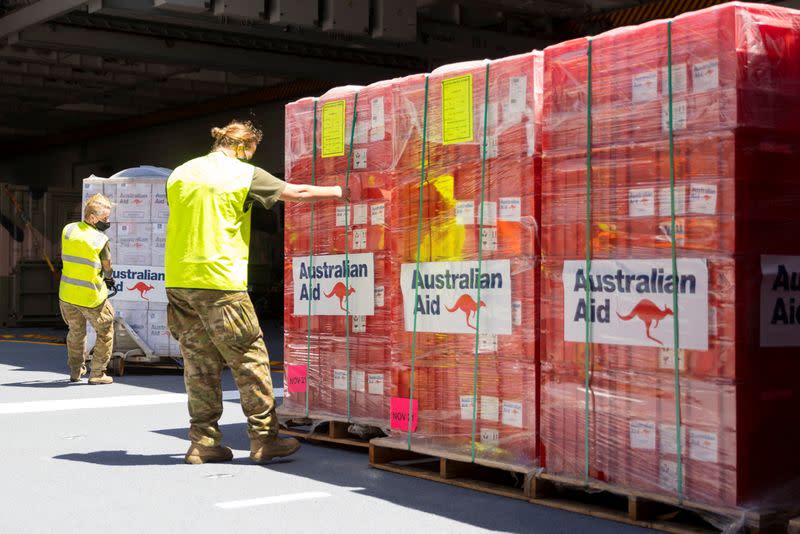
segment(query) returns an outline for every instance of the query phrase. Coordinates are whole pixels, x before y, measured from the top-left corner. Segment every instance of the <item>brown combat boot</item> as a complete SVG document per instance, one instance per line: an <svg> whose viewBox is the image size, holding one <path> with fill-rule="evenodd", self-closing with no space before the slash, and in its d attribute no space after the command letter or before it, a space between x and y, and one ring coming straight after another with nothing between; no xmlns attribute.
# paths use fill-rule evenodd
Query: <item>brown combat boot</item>
<svg viewBox="0 0 800 534"><path fill-rule="evenodd" d="M233 454L230 448L222 446L208 446L192 443L185 456L185 462L189 464L218 463L232 460Z"/></svg>
<svg viewBox="0 0 800 534"><path fill-rule="evenodd" d="M250 459L254 462L260 464L268 462L275 458L286 457L296 452L300 447L300 443L294 437L262 436L264 437L251 438L251 448Z"/></svg>
<svg viewBox="0 0 800 534"><path fill-rule="evenodd" d="M82 376L86 374L87 370L83 364L80 368L76 369L72 369L70 372L70 376L69 378L70 382L79 382Z"/></svg>
<svg viewBox="0 0 800 534"><path fill-rule="evenodd" d="M89 379L88 383L92 385L99 385L110 384L114 382L113 378L107 375L106 375L104 371L92 371Z"/></svg>

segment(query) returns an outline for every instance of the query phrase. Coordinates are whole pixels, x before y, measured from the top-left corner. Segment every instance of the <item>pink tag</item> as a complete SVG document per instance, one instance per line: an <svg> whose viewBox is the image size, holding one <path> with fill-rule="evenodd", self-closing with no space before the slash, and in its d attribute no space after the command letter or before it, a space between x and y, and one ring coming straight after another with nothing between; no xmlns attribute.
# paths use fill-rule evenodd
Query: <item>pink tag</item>
<svg viewBox="0 0 800 534"><path fill-rule="evenodd" d="M299 393L306 392L307 384L306 385L307 374L307 370L306 366L298 365L288 365L285 367L286 373L286 379L288 386L288 393Z"/></svg>
<svg viewBox="0 0 800 534"><path fill-rule="evenodd" d="M395 429L408 431L409 398L392 397L390 407L391 413L390 417L391 429ZM411 430L416 432L418 421L418 400L414 398L412 406L412 417Z"/></svg>

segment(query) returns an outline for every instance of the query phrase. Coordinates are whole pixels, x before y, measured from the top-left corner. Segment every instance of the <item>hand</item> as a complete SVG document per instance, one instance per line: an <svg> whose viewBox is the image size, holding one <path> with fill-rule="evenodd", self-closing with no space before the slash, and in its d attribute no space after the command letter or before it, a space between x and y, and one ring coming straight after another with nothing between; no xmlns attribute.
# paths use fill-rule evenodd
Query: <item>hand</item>
<svg viewBox="0 0 800 534"><path fill-rule="evenodd" d="M104 282L108 290L113 290L115 286L115 282L113 278L104 278Z"/></svg>

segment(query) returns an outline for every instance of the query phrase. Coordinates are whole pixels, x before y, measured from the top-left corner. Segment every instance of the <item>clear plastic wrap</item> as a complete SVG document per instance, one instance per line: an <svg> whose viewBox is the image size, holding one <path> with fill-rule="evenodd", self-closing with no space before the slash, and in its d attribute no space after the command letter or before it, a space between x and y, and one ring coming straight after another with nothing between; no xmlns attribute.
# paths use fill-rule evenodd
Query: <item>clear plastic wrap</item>
<svg viewBox="0 0 800 534"><path fill-rule="evenodd" d="M796 428L800 422L795 300L798 287L790 285L800 266L800 238L797 234L797 170L800 166L800 11L734 3L680 16L672 21L672 99L668 82L668 21L611 31L591 39L591 111L588 106L588 39L558 44L545 51L544 153L542 178L541 419L542 466L546 471L583 480L587 468L590 478L641 491L722 507L766 508L796 503L799 466ZM678 458L677 414L683 420L682 457ZM673 281L673 234L677 280ZM586 138L591 115L592 141Z"/></svg>
<svg viewBox="0 0 800 534"><path fill-rule="evenodd" d="M672 20L673 128L677 134L691 134L738 127L763 128L796 133L800 127L800 65L795 59L800 52L800 41L797 37L800 12L779 7L731 2L723 5L682 15ZM643 142L668 138L667 112L668 96L668 20L658 20L637 26L620 28L592 38L592 85L593 147L601 147L628 142ZM545 151L585 149L586 139L588 39L582 38L555 45L546 49L545 102L547 127L544 137Z"/></svg>
<svg viewBox="0 0 800 534"><path fill-rule="evenodd" d="M410 447L469 457L472 452L474 415L475 459L533 469L536 459L537 341L539 264L539 198L542 83L542 53L536 52L490 62L488 98L485 84L487 61L444 67L428 76L428 108L425 104L426 74L374 84L359 90L350 171L346 171L351 131L347 131L344 167L321 156L322 124L317 123L318 155L314 181L319 185L349 184L352 198L348 212L343 204L316 204L312 224L310 205L286 206L286 363L289 382L304 374L309 389L288 387L283 412L383 426L399 444L407 444L408 432L400 420L408 416L409 396L415 401ZM358 321L360 331L345 331L346 317L310 315L305 311L295 308L297 258L313 249L315 263L344 253L346 240L348 253L373 253L375 285L374 314ZM310 183L313 147L298 140L314 138L313 98L287 105L287 169L293 182ZM452 119L461 123L461 140L443 142L442 104L455 109ZM476 324L478 258L491 283L482 291L480 325ZM428 281L420 292L412 288L419 250L420 276ZM464 84L455 94L442 96L442 87L451 79ZM482 163L484 113L488 115L485 169ZM423 136L426 144L425 178L421 186ZM459 283L435 282L459 274ZM348 94L345 107L347 116L353 113ZM418 322L414 329L414 307L418 301ZM324 96L316 102L319 121ZM481 332L476 356L476 326ZM483 197L483 229L479 224ZM346 233L344 215L349 212Z"/></svg>

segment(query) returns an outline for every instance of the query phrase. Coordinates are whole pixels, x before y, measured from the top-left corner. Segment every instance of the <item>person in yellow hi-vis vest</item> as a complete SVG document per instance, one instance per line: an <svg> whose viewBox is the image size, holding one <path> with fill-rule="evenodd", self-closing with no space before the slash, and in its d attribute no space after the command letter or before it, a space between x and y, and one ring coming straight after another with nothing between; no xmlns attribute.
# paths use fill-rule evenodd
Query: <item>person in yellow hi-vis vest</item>
<svg viewBox="0 0 800 534"><path fill-rule="evenodd" d="M111 202L101 194L94 194L85 204L83 221L67 224L62 231L62 260L63 266L59 289L60 311L69 329L67 340L68 361L71 382L78 382L86 372L85 360L86 326L88 320L96 332L96 340L89 383L95 385L112 383L113 379L104 373L112 354L114 310L108 298L108 289L113 287L112 259L109 249L109 239L103 232L110 227Z"/></svg>
<svg viewBox="0 0 800 534"><path fill-rule="evenodd" d="M257 317L247 291L251 209L254 203L268 209L278 201L312 201L322 199L346 198L350 195L339 186L327 187L286 183L249 163L263 134L250 123L234 121L223 128L212 128L213 148L209 154L189 161L175 169L167 181L167 198L170 209L166 239L165 278L168 301L168 325L171 335L179 342L184 362L184 378L188 399L191 444L184 460L191 465L232 460L232 449L221 445L221 434L218 423L223 411L221 377L224 363L231 368L240 396L242 409L247 418L251 446L250 459L258 464L293 454L300 447L296 439L278 437L278 427L267 351Z"/></svg>

